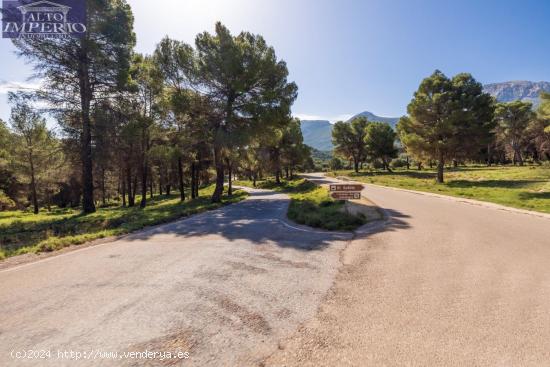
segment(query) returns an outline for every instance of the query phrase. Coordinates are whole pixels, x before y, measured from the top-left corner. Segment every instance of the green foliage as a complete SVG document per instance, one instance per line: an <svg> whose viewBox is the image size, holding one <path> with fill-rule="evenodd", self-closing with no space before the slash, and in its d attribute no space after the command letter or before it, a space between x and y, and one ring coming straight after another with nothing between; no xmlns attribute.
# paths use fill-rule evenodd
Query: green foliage
<svg viewBox="0 0 550 367"><path fill-rule="evenodd" d="M0 189L0 212L3 211L11 210L15 209L16 205L14 201L5 194L3 190Z"/></svg>
<svg viewBox="0 0 550 367"><path fill-rule="evenodd" d="M440 184L433 183L437 174L436 170L397 170L392 173L373 171L356 174L351 171L339 171L333 175L338 176L349 176L358 181L386 186L422 191L485 201L518 208L550 213L550 166L503 167L470 166L450 169L447 173L446 183Z"/></svg>
<svg viewBox="0 0 550 367"><path fill-rule="evenodd" d="M438 182L443 182L443 170L445 162L451 159L467 158L478 152L480 148L489 142L493 125L493 100L491 96L483 92L482 85L475 80L470 74L462 73L450 79L437 69L430 77L424 79L420 85L407 109L408 115L400 120L398 127L401 142L414 157L421 160L426 158L438 161Z"/></svg>
<svg viewBox="0 0 550 367"><path fill-rule="evenodd" d="M372 122L366 128L365 140L367 152L370 158L379 159L383 162L383 166L388 170L391 159L397 157L397 150L395 147L396 134L389 124L378 122Z"/></svg>
<svg viewBox="0 0 550 367"><path fill-rule="evenodd" d="M14 141L13 136L6 123L0 119L0 191L12 201L20 196L19 193L19 184L17 181L16 173L12 164L13 156Z"/></svg>
<svg viewBox="0 0 550 367"><path fill-rule="evenodd" d="M540 104L537 112L538 112L539 119L540 118L544 120L550 124L550 93L545 92L541 92L540 97Z"/></svg>
<svg viewBox="0 0 550 367"><path fill-rule="evenodd" d="M330 160L329 167L332 171L340 170L344 168L344 163L340 158L336 157L335 157Z"/></svg>
<svg viewBox="0 0 550 367"><path fill-rule="evenodd" d="M550 93L542 92L540 96L540 104L537 113L537 120L534 122L535 128L534 127L535 140L538 144L538 150L545 153L550 158Z"/></svg>
<svg viewBox="0 0 550 367"><path fill-rule="evenodd" d="M333 143L335 147L335 153L342 156L345 159L352 159L354 162L355 171L358 172L360 163L365 161L367 155L365 139L366 133L366 128L370 122L364 117L358 117L349 122L338 122L334 125L332 133L333 139Z"/></svg>
<svg viewBox="0 0 550 367"><path fill-rule="evenodd" d="M497 136L502 143L510 147L514 153L514 162L523 165L522 149L528 141L527 131L530 124L535 118L535 114L532 110L532 104L529 102L515 101L513 102L497 104L495 112L495 119L497 123Z"/></svg>
<svg viewBox="0 0 550 367"><path fill-rule="evenodd" d="M329 193L326 188L318 187L311 183L307 183L301 188L302 192L291 195L292 199L288 212L288 218L300 224L316 228L320 228L332 231L353 231L366 223L365 217L352 215L345 212L345 202L339 201L335 201L329 197Z"/></svg>
<svg viewBox="0 0 550 367"><path fill-rule="evenodd" d="M159 197L153 200L146 209L115 207L101 208L96 213L84 215L73 209L57 209L50 211L43 210L37 215L22 211L0 213L0 254L11 256L31 252L53 251L67 246L81 244L88 241L106 237L124 234L149 226L168 222L207 210L211 210L227 204L234 203L242 200L248 195L241 191L237 192L231 197L225 197L222 203L214 204L209 201L207 197L213 193L213 186L201 189L200 198L182 203L176 195Z"/></svg>
<svg viewBox="0 0 550 367"><path fill-rule="evenodd" d="M131 58L135 41L135 35L133 31L133 17L130 6L123 0L86 0L87 30L85 37L79 38L19 38L12 40L19 54L33 63L37 75L43 82L40 89L34 95L50 104L67 130L78 143L82 184L82 208L85 213L95 212L93 167L94 163L93 150L93 129L92 116L95 109L102 107L116 96L120 96L127 88Z"/></svg>
<svg viewBox="0 0 550 367"><path fill-rule="evenodd" d="M51 190L49 186L55 181L54 172L62 160L59 143L52 131L47 128L45 120L32 108L27 100L21 95L10 93L9 100L12 105L12 110L10 122L13 131L11 144L11 164L18 176L18 181L28 186L35 213L39 211L39 204L45 196L51 196Z"/></svg>
<svg viewBox="0 0 550 367"><path fill-rule="evenodd" d="M156 58L160 62L165 78L178 87L187 82L188 86L201 92L213 110L206 120L209 122L208 130L211 134L216 172L216 188L211 200L215 202L220 201L223 188L226 164L231 169L231 160L240 148L250 146L257 136L278 127L282 128L288 120L290 108L297 95L297 85L287 82L288 70L285 63L277 59L274 49L267 45L263 37L246 32L233 36L225 26L218 22L214 34L204 32L196 36L194 53L187 45L164 39L157 49Z"/></svg>

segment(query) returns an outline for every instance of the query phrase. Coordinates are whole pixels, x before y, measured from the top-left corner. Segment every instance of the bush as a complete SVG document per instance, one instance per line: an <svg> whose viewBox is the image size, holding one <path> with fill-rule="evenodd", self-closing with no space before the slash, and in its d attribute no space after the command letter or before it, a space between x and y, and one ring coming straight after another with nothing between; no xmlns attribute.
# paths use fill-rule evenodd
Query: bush
<svg viewBox="0 0 550 367"><path fill-rule="evenodd" d="M377 159L372 162L371 163L372 168L377 169L383 169L385 168L383 162L380 160Z"/></svg>
<svg viewBox="0 0 550 367"><path fill-rule="evenodd" d="M344 164L340 158L334 157L330 162L329 166L332 171L342 170L344 168Z"/></svg>
<svg viewBox="0 0 550 367"><path fill-rule="evenodd" d="M288 212L288 217L297 223L316 228L320 228L332 231L344 230L349 231L353 230L366 223L366 217L351 215L342 210L346 202L332 200L327 189L317 186L310 182L306 181L294 185L294 190L287 190L292 198Z"/></svg>
<svg viewBox="0 0 550 367"><path fill-rule="evenodd" d="M406 159L398 158L391 161L390 166L393 168L402 168L407 166L407 162Z"/></svg>
<svg viewBox="0 0 550 367"><path fill-rule="evenodd" d="M0 190L0 211L14 210L16 207L16 203L3 192L5 191Z"/></svg>

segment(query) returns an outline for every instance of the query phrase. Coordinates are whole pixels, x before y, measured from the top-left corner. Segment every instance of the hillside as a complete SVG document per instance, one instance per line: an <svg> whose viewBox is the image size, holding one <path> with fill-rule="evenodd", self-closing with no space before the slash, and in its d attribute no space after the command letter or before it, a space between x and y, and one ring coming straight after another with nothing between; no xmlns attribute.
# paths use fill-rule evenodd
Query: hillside
<svg viewBox="0 0 550 367"><path fill-rule="evenodd" d="M348 122L358 117L365 117L370 121L385 122L389 124L395 129L396 126L399 120L399 117L395 118L391 117L382 117L375 115L369 111L365 111L365 112L360 113L352 117Z"/></svg>
<svg viewBox="0 0 550 367"><path fill-rule="evenodd" d="M550 82L512 81L507 82L488 84L484 86L484 90L496 98L500 102L509 102L517 100L530 101L536 106L539 104L539 95L541 91L550 92Z"/></svg>
<svg viewBox="0 0 550 367"><path fill-rule="evenodd" d="M310 146L320 151L330 151L333 149L332 140L332 124L326 120L303 120L301 125L305 143ZM367 117L369 121L374 121L387 122L394 128L400 118L390 118L377 116L370 112L366 111L353 116L355 117L353 118L361 116Z"/></svg>
<svg viewBox="0 0 550 367"><path fill-rule="evenodd" d="M301 123L302 133L304 138L304 142L308 145L318 150L323 151L330 151L333 149L332 140L332 125L329 121L323 120L302 120Z"/></svg>

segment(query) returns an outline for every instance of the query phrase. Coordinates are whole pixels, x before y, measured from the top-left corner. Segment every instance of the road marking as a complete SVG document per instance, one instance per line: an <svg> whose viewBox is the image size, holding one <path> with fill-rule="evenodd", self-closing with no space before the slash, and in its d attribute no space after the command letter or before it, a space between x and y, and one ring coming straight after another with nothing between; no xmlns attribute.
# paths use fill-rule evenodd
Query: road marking
<svg viewBox="0 0 550 367"><path fill-rule="evenodd" d="M348 236L352 236L354 232L336 232L317 230L310 229L306 228L302 228L294 226L281 219L275 219L278 221L287 227L288 227L295 230L312 233L331 235Z"/></svg>

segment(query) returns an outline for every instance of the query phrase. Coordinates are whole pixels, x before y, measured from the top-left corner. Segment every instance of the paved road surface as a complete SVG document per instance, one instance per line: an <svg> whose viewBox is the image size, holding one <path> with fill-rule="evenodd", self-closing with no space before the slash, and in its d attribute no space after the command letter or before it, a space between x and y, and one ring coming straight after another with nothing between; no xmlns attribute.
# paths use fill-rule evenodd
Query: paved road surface
<svg viewBox="0 0 550 367"><path fill-rule="evenodd" d="M266 365L314 366L550 366L550 220L543 218L417 194L369 185L363 193L386 210L391 220L386 228L356 240L345 250L344 265L332 289L316 317L305 325L295 336L282 344L283 350L268 360ZM318 175L310 175L319 182L332 181Z"/></svg>
<svg viewBox="0 0 550 367"><path fill-rule="evenodd" d="M0 273L0 366L156 366L160 365L207 366L234 366L255 365L260 359L277 350L278 340L291 334L299 324L313 317L321 300L332 284L339 265L339 255L350 237L290 228L281 220L286 214L288 199L285 195L256 190L249 200L132 236L114 243L89 248ZM115 360L103 359L74 361L57 359L57 350L83 352L161 351L188 351L191 357L182 364L179 360ZM52 350L53 357L48 360L15 360L10 358L10 352L28 350Z"/></svg>

